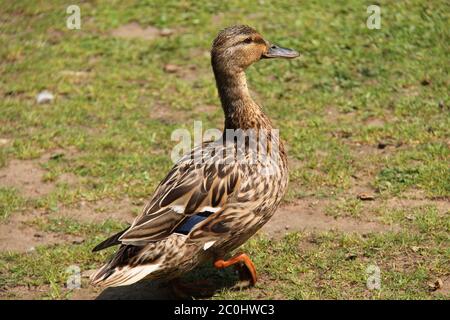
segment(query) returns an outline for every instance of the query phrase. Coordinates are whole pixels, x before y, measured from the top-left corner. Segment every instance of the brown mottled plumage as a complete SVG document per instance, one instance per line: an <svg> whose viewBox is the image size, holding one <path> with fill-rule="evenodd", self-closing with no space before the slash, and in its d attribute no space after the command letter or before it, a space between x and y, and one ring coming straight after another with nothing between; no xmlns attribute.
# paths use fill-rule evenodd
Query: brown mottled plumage
<svg viewBox="0 0 450 320"><path fill-rule="evenodd" d="M155 279L159 278L170 279L177 277L209 259L214 259L216 267L221 268L242 261L252 274L254 284L256 277L253 264L244 254L227 261L221 260L229 253L240 246L268 221L278 207L287 187L288 179L286 157L283 145L269 119L251 97L247 87L245 69L253 63L263 58L293 58L299 55L294 51L269 44L258 32L247 26L235 26L222 30L214 41L211 53L211 61L225 117L225 126L222 138L212 142L205 142L178 161L157 188L151 200L129 228L99 244L93 251L101 250L112 245L121 244L114 257L91 277L92 283L107 286L129 285L144 278Z"/></svg>

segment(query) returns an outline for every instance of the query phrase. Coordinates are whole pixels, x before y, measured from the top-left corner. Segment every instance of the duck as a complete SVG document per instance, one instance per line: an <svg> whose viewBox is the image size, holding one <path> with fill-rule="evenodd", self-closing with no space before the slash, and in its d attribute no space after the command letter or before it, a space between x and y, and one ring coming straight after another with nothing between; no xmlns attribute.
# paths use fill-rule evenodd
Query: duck
<svg viewBox="0 0 450 320"><path fill-rule="evenodd" d="M261 60L278 58L291 59L300 56L297 51L270 43L252 27L245 25L236 25L221 30L213 42L211 52L211 63L224 115L224 128L221 137L216 140L203 142L179 159L159 184L147 204L129 227L103 241L94 248L94 252L113 246L118 246L117 250L107 262L90 276L92 285L111 287L131 285L141 280L169 280L179 278L196 267L209 261L218 269L235 266L240 275L246 275L250 286L257 282L256 267L248 255L242 252L231 255L261 228L274 215L287 189L288 181L288 170L286 150L277 130L260 105L253 100L249 92L245 72L249 66Z"/></svg>

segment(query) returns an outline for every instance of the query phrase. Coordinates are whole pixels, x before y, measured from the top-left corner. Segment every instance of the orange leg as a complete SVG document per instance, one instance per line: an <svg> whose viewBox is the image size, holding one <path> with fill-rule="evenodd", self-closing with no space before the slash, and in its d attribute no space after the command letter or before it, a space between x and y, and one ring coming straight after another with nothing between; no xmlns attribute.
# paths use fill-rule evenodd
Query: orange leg
<svg viewBox="0 0 450 320"><path fill-rule="evenodd" d="M250 283L251 285L255 285L257 278L256 269L253 263L247 255L243 253L240 253L225 261L225 260L220 259L215 261L214 263L214 267L218 269L223 269L228 267L232 265L240 264L246 267L247 270L250 276ZM238 268L237 267L238 271L240 270L239 266Z"/></svg>

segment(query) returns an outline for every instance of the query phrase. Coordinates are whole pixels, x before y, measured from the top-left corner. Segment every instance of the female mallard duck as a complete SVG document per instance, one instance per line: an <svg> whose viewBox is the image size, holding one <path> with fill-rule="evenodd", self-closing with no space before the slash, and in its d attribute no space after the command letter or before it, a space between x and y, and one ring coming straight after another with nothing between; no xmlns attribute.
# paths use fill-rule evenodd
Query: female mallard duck
<svg viewBox="0 0 450 320"><path fill-rule="evenodd" d="M232 26L221 31L213 42L211 60L218 90L225 116L225 129L221 138L213 142L206 142L194 149L178 161L157 188L151 200L130 227L99 244L93 251L97 251L113 245L121 244L115 255L91 277L92 283L107 286L120 286L132 284L142 279L174 279L209 259L213 261L215 267L219 269L238 264L249 275L251 284L256 283L256 271L254 265L247 255L240 253L225 261L226 255L243 244L270 219L278 207L287 187L288 179L287 160L283 144L276 134L269 119L249 95L244 71L247 67L263 58L294 58L299 55L296 51L269 44L258 32L247 26ZM251 147L251 135L244 135L244 140L240 139L242 133L255 132L257 147ZM230 132L239 133L230 136ZM265 140L261 133L266 133Z"/></svg>

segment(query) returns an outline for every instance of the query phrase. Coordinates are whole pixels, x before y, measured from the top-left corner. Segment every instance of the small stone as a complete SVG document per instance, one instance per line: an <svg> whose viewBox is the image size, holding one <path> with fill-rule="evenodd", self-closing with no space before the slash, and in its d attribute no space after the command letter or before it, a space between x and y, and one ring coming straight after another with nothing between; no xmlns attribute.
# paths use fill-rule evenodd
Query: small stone
<svg viewBox="0 0 450 320"><path fill-rule="evenodd" d="M1 138L0 139L0 146L3 146L8 144L10 140L9 139Z"/></svg>
<svg viewBox="0 0 450 320"><path fill-rule="evenodd" d="M438 278L434 283L429 283L428 285L431 291L435 291L443 287L443 282L442 280Z"/></svg>
<svg viewBox="0 0 450 320"><path fill-rule="evenodd" d="M72 241L72 244L80 244L84 243L85 240L80 238L81 239L76 239Z"/></svg>
<svg viewBox="0 0 450 320"><path fill-rule="evenodd" d="M174 33L172 29L167 28L163 28L160 32L160 35L165 37L168 36L172 35Z"/></svg>
<svg viewBox="0 0 450 320"><path fill-rule="evenodd" d="M375 196L371 194L365 193L361 193L357 195L357 197L359 200L366 201L371 201L375 200Z"/></svg>
<svg viewBox="0 0 450 320"><path fill-rule="evenodd" d="M168 73L174 73L180 70L179 66L172 64L166 64L164 67L164 71Z"/></svg>
<svg viewBox="0 0 450 320"><path fill-rule="evenodd" d="M418 252L420 249L420 247L416 246L412 246L411 249L413 252Z"/></svg>
<svg viewBox="0 0 450 320"><path fill-rule="evenodd" d="M46 90L45 90L41 92L36 96L36 100L38 104L43 104L52 102L54 99L54 95L50 92Z"/></svg>

